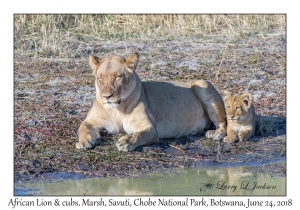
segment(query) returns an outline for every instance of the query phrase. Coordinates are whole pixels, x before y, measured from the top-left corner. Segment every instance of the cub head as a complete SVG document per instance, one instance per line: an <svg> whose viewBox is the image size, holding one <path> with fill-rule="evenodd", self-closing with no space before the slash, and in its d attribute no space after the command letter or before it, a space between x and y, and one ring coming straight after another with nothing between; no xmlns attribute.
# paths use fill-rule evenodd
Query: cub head
<svg viewBox="0 0 300 210"><path fill-rule="evenodd" d="M228 120L234 122L238 122L242 121L248 112L249 107L250 108L252 101L252 95L249 93L244 93L240 95L236 94L233 94L233 95L228 91L224 91L223 94L224 95L223 98L225 106L226 115Z"/></svg>
<svg viewBox="0 0 300 210"><path fill-rule="evenodd" d="M109 56L101 59L95 56L91 55L89 59L89 64L93 70L93 74L95 78L96 98L99 102L103 104L106 109L117 108L121 102L121 101L126 99L134 90L136 86L136 80L135 69L136 69L139 57L138 53L133 53L126 59L120 56L114 55Z"/></svg>

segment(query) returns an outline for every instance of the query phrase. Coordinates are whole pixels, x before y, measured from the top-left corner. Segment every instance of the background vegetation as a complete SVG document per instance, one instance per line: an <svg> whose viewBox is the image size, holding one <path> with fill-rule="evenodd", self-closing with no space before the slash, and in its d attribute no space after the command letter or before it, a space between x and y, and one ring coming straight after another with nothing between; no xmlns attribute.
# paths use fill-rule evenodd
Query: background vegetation
<svg viewBox="0 0 300 210"><path fill-rule="evenodd" d="M208 36L220 36L218 35L237 37L248 37L254 34L261 33L271 32L279 29L284 32L285 30L285 15L91 15L15 15L15 50L25 50L30 52L32 56L54 56L64 58L72 57L70 42L79 41L83 42L87 39L92 38L98 40L108 39L115 41L121 40L150 38L155 39L177 39L189 36L199 37Z"/></svg>

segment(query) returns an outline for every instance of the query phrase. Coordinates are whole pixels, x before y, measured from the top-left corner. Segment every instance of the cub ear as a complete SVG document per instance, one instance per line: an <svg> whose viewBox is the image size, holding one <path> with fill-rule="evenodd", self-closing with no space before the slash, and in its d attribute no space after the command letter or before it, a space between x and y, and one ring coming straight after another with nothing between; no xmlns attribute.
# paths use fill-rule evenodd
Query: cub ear
<svg viewBox="0 0 300 210"><path fill-rule="evenodd" d="M90 66L93 70L93 75L95 76L97 70L101 64L102 63L100 58L95 56L91 54L89 58L89 64Z"/></svg>
<svg viewBox="0 0 300 210"><path fill-rule="evenodd" d="M132 54L126 59L125 65L129 68L127 68L132 74L135 71L139 60L139 54L136 52Z"/></svg>
<svg viewBox="0 0 300 210"><path fill-rule="evenodd" d="M231 93L229 91L225 90L225 92L224 90L222 96L224 101L225 100L226 100L230 98L231 97Z"/></svg>
<svg viewBox="0 0 300 210"><path fill-rule="evenodd" d="M252 100L252 95L249 93L244 93L239 97L243 100L244 104L248 107L250 107Z"/></svg>

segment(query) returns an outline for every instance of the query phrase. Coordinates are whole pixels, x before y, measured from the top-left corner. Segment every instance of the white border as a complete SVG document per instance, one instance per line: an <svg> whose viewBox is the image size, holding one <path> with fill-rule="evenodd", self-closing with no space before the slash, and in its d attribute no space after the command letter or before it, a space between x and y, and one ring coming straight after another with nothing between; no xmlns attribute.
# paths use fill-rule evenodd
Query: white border
<svg viewBox="0 0 300 210"><path fill-rule="evenodd" d="M49 1L18 1L20 0L2 4L1 9L1 34L0 42L1 44L1 77L0 87L1 89L1 133L5 135L1 135L1 165L2 169L1 178L1 193L0 205L1 209L11 209L8 205L9 199L14 198L13 193L13 14L16 13L139 13L227 13L287 13L287 121L287 180L287 197L251 197L260 200L282 200L293 199L293 209L300 206L298 191L300 189L299 182L296 177L299 173L299 165L298 161L299 147L297 132L299 129L299 122L297 122L299 105L298 99L299 93L299 89L296 85L299 81L298 76L300 71L298 62L299 58L299 17L296 3L285 1L266 1L262 0L240 1L192 1L190 0L165 2L156 0L148 1L123 1L119 0L109 1L89 1L85 2L73 1L59 1L55 0ZM221 197L225 200L245 200L245 197ZM79 196L75 199L80 200ZM183 207L174 207L178 209ZM29 199L24 197L23 200Z"/></svg>

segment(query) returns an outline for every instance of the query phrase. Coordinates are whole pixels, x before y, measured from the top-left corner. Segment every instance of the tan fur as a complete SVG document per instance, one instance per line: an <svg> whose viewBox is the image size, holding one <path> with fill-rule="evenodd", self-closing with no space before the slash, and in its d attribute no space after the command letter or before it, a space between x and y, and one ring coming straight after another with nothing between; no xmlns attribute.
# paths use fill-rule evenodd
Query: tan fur
<svg viewBox="0 0 300 210"><path fill-rule="evenodd" d="M224 142L234 142L239 141L241 142L246 141L254 134L255 130L255 112L254 108L252 104L252 95L249 93L244 93L240 95L236 94L232 95L229 91L224 91L224 99L227 121L227 135L224 139Z"/></svg>
<svg viewBox="0 0 300 210"><path fill-rule="evenodd" d="M141 82L135 71L139 57L137 53L133 53L127 59L114 55L101 59L91 55L89 63L92 68L95 77L96 97L95 101L86 118L81 124L79 130L79 141L76 145L77 148L90 148L100 136L99 131L104 128L110 133L123 133L124 135L120 138L116 144L119 151L133 151L136 147L157 142L159 138L163 138L180 137L195 132L202 132L210 126L211 122L215 124L217 130L211 130L206 132L207 137L219 140L223 138L226 134L226 126L224 105L221 97L210 83L206 81L196 81L192 83L191 88L185 88L162 82Z"/></svg>

